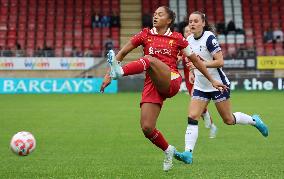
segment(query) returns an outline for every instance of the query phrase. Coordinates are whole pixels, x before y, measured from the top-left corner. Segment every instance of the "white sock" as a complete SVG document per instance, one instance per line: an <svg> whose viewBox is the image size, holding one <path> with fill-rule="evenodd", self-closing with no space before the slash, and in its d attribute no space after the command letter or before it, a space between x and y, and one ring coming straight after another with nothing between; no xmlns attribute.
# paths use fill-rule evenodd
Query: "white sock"
<svg viewBox="0 0 284 179"><path fill-rule="evenodd" d="M163 152L168 153L169 152L171 147L173 146L169 145L168 144L168 148Z"/></svg>
<svg viewBox="0 0 284 179"><path fill-rule="evenodd" d="M204 121L205 125L206 128L210 128L212 124L212 123L209 111L207 109L203 114L202 112L202 117Z"/></svg>
<svg viewBox="0 0 284 179"><path fill-rule="evenodd" d="M236 112L232 114L235 116L236 124L251 125L255 125L255 121L253 120L251 116L248 115L241 112Z"/></svg>
<svg viewBox="0 0 284 179"><path fill-rule="evenodd" d="M189 124L187 127L185 135L185 151L189 151L193 152L194 147L196 143L198 136L198 125L193 125Z"/></svg>
<svg viewBox="0 0 284 179"><path fill-rule="evenodd" d="M120 72L122 76L124 75L124 71L122 67L120 65Z"/></svg>

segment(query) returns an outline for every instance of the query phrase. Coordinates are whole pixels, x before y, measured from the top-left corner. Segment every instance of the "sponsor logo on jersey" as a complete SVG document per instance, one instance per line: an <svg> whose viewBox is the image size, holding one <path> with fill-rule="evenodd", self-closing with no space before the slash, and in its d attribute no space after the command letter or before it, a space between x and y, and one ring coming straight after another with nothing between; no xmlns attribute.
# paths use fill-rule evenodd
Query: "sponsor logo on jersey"
<svg viewBox="0 0 284 179"><path fill-rule="evenodd" d="M163 48L164 49L157 48L149 47L149 55L152 55L157 54L155 55L159 54L166 55L171 55L171 50Z"/></svg>
<svg viewBox="0 0 284 179"><path fill-rule="evenodd" d="M218 47L219 45L216 39L213 39L212 42L212 44L214 47Z"/></svg>

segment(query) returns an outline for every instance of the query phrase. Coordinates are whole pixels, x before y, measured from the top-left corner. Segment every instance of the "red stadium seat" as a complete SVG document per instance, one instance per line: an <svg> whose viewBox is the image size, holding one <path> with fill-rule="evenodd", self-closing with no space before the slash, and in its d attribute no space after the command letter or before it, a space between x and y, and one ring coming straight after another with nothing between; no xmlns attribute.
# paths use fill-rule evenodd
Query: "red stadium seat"
<svg viewBox="0 0 284 179"><path fill-rule="evenodd" d="M72 48L73 46L73 40L71 40L65 39L65 47L67 47Z"/></svg>
<svg viewBox="0 0 284 179"><path fill-rule="evenodd" d="M43 40L45 39L37 39L36 44L36 48L42 48L40 49L44 48L45 41Z"/></svg>
<svg viewBox="0 0 284 179"><path fill-rule="evenodd" d="M63 40L59 39L56 39L55 46L57 48L62 48L63 46Z"/></svg>
<svg viewBox="0 0 284 179"><path fill-rule="evenodd" d="M65 31L65 39L72 39L73 37L73 32L71 31Z"/></svg>
<svg viewBox="0 0 284 179"><path fill-rule="evenodd" d="M74 46L79 49L82 49L82 41L80 40L75 40L74 42Z"/></svg>
<svg viewBox="0 0 284 179"><path fill-rule="evenodd" d="M100 28L92 29L91 24L91 16L94 11L98 10L104 14L108 14L112 11L120 13L120 0L111 0L102 1L95 0L73 1L40 0L39 0L0 0L0 41L3 46L9 46L14 48L17 41L23 48L27 47L29 56L33 54L33 50L38 47L42 48L45 43L52 47L56 46L56 55L62 55L60 51L64 50L65 54L68 54L71 47L71 51L74 45L80 48L90 48L95 45L97 52L101 54L102 46L102 39L106 39L107 35L111 35L114 40L115 46L119 47L119 38L120 32L119 28ZM149 0L148 2L152 7L159 6L159 4L165 5L169 3L168 0L159 0L159 2L153 2Z"/></svg>
<svg viewBox="0 0 284 179"><path fill-rule="evenodd" d="M12 38L14 39L7 39L7 45L9 48L13 48L13 50L16 46L16 39Z"/></svg>
<svg viewBox="0 0 284 179"><path fill-rule="evenodd" d="M61 48L55 48L55 56L59 56L57 57L63 56L63 49Z"/></svg>
<svg viewBox="0 0 284 179"><path fill-rule="evenodd" d="M8 32L8 38L11 39L16 39L17 34L15 30L11 30L9 31Z"/></svg>
<svg viewBox="0 0 284 179"><path fill-rule="evenodd" d="M62 40L63 38L63 31L59 31L58 29L55 33L55 39L59 39Z"/></svg>
<svg viewBox="0 0 284 179"><path fill-rule="evenodd" d="M27 34L27 38L30 39L34 39L35 37L35 31L28 31Z"/></svg>
<svg viewBox="0 0 284 179"><path fill-rule="evenodd" d="M84 49L87 49L91 47L91 40L84 40L83 42L84 44L83 45Z"/></svg>
<svg viewBox="0 0 284 179"><path fill-rule="evenodd" d="M48 39L53 40L54 38L54 31L47 31L46 34L46 39Z"/></svg>
<svg viewBox="0 0 284 179"><path fill-rule="evenodd" d="M25 47L25 41L26 43L25 39L17 39L17 42L21 47L23 50Z"/></svg>
<svg viewBox="0 0 284 179"><path fill-rule="evenodd" d="M0 23L5 23L6 24L8 20L8 17L4 15L2 16L0 16Z"/></svg>
<svg viewBox="0 0 284 179"><path fill-rule="evenodd" d="M5 30L6 31L0 30L0 39L2 39L6 38L7 34L7 31Z"/></svg>
<svg viewBox="0 0 284 179"><path fill-rule="evenodd" d="M18 31L18 37L16 38L21 39L26 39L26 31Z"/></svg>
<svg viewBox="0 0 284 179"><path fill-rule="evenodd" d="M44 39L45 35L45 31L39 31L38 29L37 34L37 39Z"/></svg>
<svg viewBox="0 0 284 179"><path fill-rule="evenodd" d="M35 45L34 39L27 39L27 48L32 49L34 49L34 45Z"/></svg>
<svg viewBox="0 0 284 179"><path fill-rule="evenodd" d="M2 48L6 46L6 39L4 39L0 38L0 47L2 47Z"/></svg>
<svg viewBox="0 0 284 179"><path fill-rule="evenodd" d="M48 47L54 48L54 39L46 39L46 41L45 42Z"/></svg>

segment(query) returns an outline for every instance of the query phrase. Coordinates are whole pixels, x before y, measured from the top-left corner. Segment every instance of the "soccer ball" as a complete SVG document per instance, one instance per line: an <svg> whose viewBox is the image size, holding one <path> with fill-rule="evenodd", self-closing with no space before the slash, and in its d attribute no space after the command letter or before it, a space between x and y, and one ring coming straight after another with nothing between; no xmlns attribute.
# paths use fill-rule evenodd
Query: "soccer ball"
<svg viewBox="0 0 284 179"><path fill-rule="evenodd" d="M22 156L26 156L32 152L35 149L36 145L36 141L34 137L30 132L23 131L16 133L12 138L10 143L10 147L13 152L18 155Z"/></svg>

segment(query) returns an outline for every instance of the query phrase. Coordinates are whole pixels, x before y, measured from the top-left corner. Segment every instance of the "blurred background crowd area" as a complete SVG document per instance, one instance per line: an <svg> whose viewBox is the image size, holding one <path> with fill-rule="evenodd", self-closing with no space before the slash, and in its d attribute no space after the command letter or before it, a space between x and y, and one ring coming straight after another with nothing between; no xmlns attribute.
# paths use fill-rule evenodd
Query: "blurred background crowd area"
<svg viewBox="0 0 284 179"><path fill-rule="evenodd" d="M209 23L215 27L216 31L216 35L222 48L224 56L234 58L240 57L245 58L251 56L263 55L272 56L284 55L284 43L283 39L284 21L284 0L154 0L156 1L148 0L0 0L0 56L9 57L104 57L106 53L110 49L118 49L129 40L129 38L138 32L144 27L151 27L153 13L157 7L164 5L169 7L175 11L177 16L174 30L182 33L184 28L188 23L188 15L192 12L197 10L205 13ZM137 56L141 56L141 51L134 52L133 59Z"/></svg>

